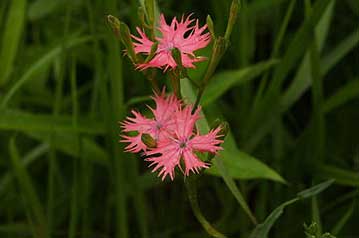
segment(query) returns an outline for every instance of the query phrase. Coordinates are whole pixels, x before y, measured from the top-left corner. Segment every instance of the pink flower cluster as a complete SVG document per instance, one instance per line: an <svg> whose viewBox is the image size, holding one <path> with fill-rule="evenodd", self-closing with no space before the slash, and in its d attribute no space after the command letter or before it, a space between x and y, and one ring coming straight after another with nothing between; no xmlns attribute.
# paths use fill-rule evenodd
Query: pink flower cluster
<svg viewBox="0 0 359 238"><path fill-rule="evenodd" d="M181 53L181 57L182 63L185 68L195 68L193 63L205 60L205 57L199 57L195 56L194 51L206 47L210 41L210 33L203 33L207 29L207 25L200 27L199 26L198 20L190 19L191 15L189 15L185 20L184 17L179 21L174 17L170 25L167 24L164 15L161 13L158 30L162 33L162 37L157 37L154 39L158 42L158 46L154 56L150 61L146 63L138 64L137 68L141 70L153 67L158 68L163 68L165 71L170 68L176 68L177 64L172 55L172 49L177 48ZM141 53L149 55L154 42L149 39L144 32L144 31L137 27L139 37L132 35L132 37L136 42L134 44L134 49L136 54Z"/></svg>
<svg viewBox="0 0 359 238"><path fill-rule="evenodd" d="M132 111L133 117L127 117L125 121L121 123L124 132L136 132L135 136L123 135L121 142L129 143L125 149L127 152L138 153L142 153L146 156L145 160L150 162L150 166L154 166L152 172L159 170L159 174L163 181L168 174L173 181L175 173L175 168L178 167L187 177L191 171L197 173L202 168L208 168L208 164L199 159L197 153L203 153L205 152L216 153L223 148L219 145L223 142L220 138L220 127L211 130L208 134L200 135L196 127L196 123L200 118L201 108L197 108L193 114L193 105L186 105L173 95L166 96L164 91L159 95L155 94L153 98L156 104L155 108L149 107L153 115L153 118L147 118L137 111ZM142 137L145 133L150 136L156 141L156 147L150 148L142 141ZM185 168L181 168L181 160L183 160Z"/></svg>

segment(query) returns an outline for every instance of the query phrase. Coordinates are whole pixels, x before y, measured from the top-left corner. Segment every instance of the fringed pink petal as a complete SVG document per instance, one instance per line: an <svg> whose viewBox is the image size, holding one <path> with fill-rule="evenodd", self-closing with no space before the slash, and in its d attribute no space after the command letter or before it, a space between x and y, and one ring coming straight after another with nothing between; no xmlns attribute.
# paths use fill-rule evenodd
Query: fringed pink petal
<svg viewBox="0 0 359 238"><path fill-rule="evenodd" d="M158 53L149 61L149 62L137 65L137 69L142 70L144 70L150 68L174 68L177 66L175 61L172 56L171 52L163 51Z"/></svg>
<svg viewBox="0 0 359 238"><path fill-rule="evenodd" d="M193 133L194 127L197 120L200 119L200 113L201 109L199 106L192 115L192 112L193 106L189 105L184 108L177 111L175 117L174 115L176 128L175 132L177 136L179 139L192 137Z"/></svg>
<svg viewBox="0 0 359 238"><path fill-rule="evenodd" d="M138 153L142 151L146 151L147 150L147 146L143 143L141 139L142 135L143 134L139 134L136 136L132 136L134 137L123 135L122 136L123 140L122 138L120 141L121 142L129 143L130 144L125 147L125 152Z"/></svg>
<svg viewBox="0 0 359 238"><path fill-rule="evenodd" d="M220 150L223 148L220 146L219 145L224 142L218 138L222 135L219 134L221 129L219 126L218 128L211 130L208 134L204 135L197 135L192 138L189 142L189 144L193 150L201 152L208 152L215 153Z"/></svg>
<svg viewBox="0 0 359 238"><path fill-rule="evenodd" d="M185 165L185 175L188 176L190 172L197 173L199 173L200 169L203 168L208 168L208 164L207 164L199 159L193 152L193 151L188 150L184 150L183 155L183 157Z"/></svg>
<svg viewBox="0 0 359 238"><path fill-rule="evenodd" d="M127 117L125 121L123 122L121 122L121 128L122 126L124 132L137 131L141 133L148 133L150 132L152 127L153 127L153 120L149 119L146 118L139 113L134 110L131 111L134 116L135 117Z"/></svg>
<svg viewBox="0 0 359 238"><path fill-rule="evenodd" d="M139 37L132 35L131 36L133 39L137 41L138 42L133 43L134 45L134 50L136 54L139 53L143 53L148 54L151 52L151 48L153 44L153 43L139 27L136 27L137 32L139 33L140 37Z"/></svg>
<svg viewBox="0 0 359 238"><path fill-rule="evenodd" d="M174 178L175 172L175 167L179 165L181 156L181 152L177 147L176 149L176 145L170 142L165 143L165 145L159 145L159 147L153 150L148 151L146 154L150 156L144 160L151 162L150 167L153 166L152 172L158 171L159 169L159 173L158 176L163 178L161 179L164 180L166 176L170 176L171 180L175 179Z"/></svg>

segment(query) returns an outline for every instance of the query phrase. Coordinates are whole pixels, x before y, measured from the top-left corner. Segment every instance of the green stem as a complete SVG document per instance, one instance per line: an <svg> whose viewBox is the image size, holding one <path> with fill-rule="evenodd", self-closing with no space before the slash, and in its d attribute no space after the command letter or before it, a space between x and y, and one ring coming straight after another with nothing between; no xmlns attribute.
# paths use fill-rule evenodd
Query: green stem
<svg viewBox="0 0 359 238"><path fill-rule="evenodd" d="M202 226L209 235L216 238L227 238L226 236L215 229L206 219L203 215L201 211L198 203L198 199L196 183L197 178L196 174L186 178L184 182L185 182L185 184L188 196L191 206L193 212L198 221L200 222Z"/></svg>
<svg viewBox="0 0 359 238"><path fill-rule="evenodd" d="M181 91L180 78L170 74L171 83L173 90L174 93L178 99L179 99L183 98L181 96Z"/></svg>
<svg viewBox="0 0 359 238"><path fill-rule="evenodd" d="M160 89L158 81L156 77L156 72L151 70L149 71L144 71L144 73L145 77L149 80L155 93L159 94L161 91L161 89Z"/></svg>
<svg viewBox="0 0 359 238"><path fill-rule="evenodd" d="M219 37L215 40L214 44L209 63L205 74L199 88L196 99L193 109L192 113L196 110L200 102L201 98L208 83L219 63L223 55L227 48L227 41L224 37Z"/></svg>
<svg viewBox="0 0 359 238"><path fill-rule="evenodd" d="M201 98L208 83L219 63L221 59L228 47L229 43L229 39L234 27L240 7L240 0L233 0L230 8L229 15L225 35L214 38L214 44L211 55L210 60L205 75L199 88L196 100L193 108L192 112L193 114L199 105ZM209 28L211 28L211 35L214 36L213 26ZM212 20L209 18L210 22Z"/></svg>

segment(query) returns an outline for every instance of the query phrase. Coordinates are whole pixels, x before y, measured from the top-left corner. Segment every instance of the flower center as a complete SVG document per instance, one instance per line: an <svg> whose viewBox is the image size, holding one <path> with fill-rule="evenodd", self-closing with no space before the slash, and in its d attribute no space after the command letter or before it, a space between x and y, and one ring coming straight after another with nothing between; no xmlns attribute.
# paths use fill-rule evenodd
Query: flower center
<svg viewBox="0 0 359 238"><path fill-rule="evenodd" d="M174 45L173 42L168 42L167 45L166 49L168 50L166 51L172 51L174 49Z"/></svg>
<svg viewBox="0 0 359 238"><path fill-rule="evenodd" d="M183 148L182 149L186 147L186 142L180 142L179 146L181 147L179 148Z"/></svg>
<svg viewBox="0 0 359 238"><path fill-rule="evenodd" d="M161 123L157 122L155 126L157 130L160 130L162 127Z"/></svg>

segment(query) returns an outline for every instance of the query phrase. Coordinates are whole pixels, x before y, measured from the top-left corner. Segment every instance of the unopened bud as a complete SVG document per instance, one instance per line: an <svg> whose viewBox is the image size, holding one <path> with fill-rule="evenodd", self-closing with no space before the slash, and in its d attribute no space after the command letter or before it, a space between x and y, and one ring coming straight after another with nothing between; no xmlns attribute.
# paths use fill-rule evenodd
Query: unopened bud
<svg viewBox="0 0 359 238"><path fill-rule="evenodd" d="M121 39L127 51L128 56L129 56L132 61L132 62L136 63L137 59L136 60L136 55L134 50L133 43L131 39L131 34L129 28L125 23L121 22L120 29L120 31Z"/></svg>
<svg viewBox="0 0 359 238"><path fill-rule="evenodd" d="M147 15L148 19L148 22L151 24L149 25L153 25L155 14L155 1L153 0L146 0L144 1Z"/></svg>
<svg viewBox="0 0 359 238"><path fill-rule="evenodd" d="M146 16L145 11L143 8L144 7L139 7L137 11L137 14L142 26L146 26L147 25L145 19L145 14Z"/></svg>
<svg viewBox="0 0 359 238"><path fill-rule="evenodd" d="M156 141L148 134L143 134L141 137L142 142L148 147L151 148L155 148L157 145Z"/></svg>
<svg viewBox="0 0 359 238"><path fill-rule="evenodd" d="M111 15L108 15L107 18L107 20L115 34L118 36L119 36L120 32L120 25L121 23L118 18L115 17Z"/></svg>
<svg viewBox="0 0 359 238"><path fill-rule="evenodd" d="M207 15L206 21L208 28L209 31L212 37L212 39L215 39L216 38L215 34L213 21L210 15Z"/></svg>
<svg viewBox="0 0 359 238"><path fill-rule="evenodd" d="M225 39L228 40L229 40L231 34L237 18L238 13L240 6L240 0L233 0L230 9L229 16L227 24L227 26L225 34Z"/></svg>
<svg viewBox="0 0 359 238"><path fill-rule="evenodd" d="M107 15L107 19L112 29L118 38L120 39L122 43L125 47L126 48L128 57L130 58L133 63L137 62L136 56L131 38L131 36L129 28L126 24L122 22L117 18L111 15Z"/></svg>

